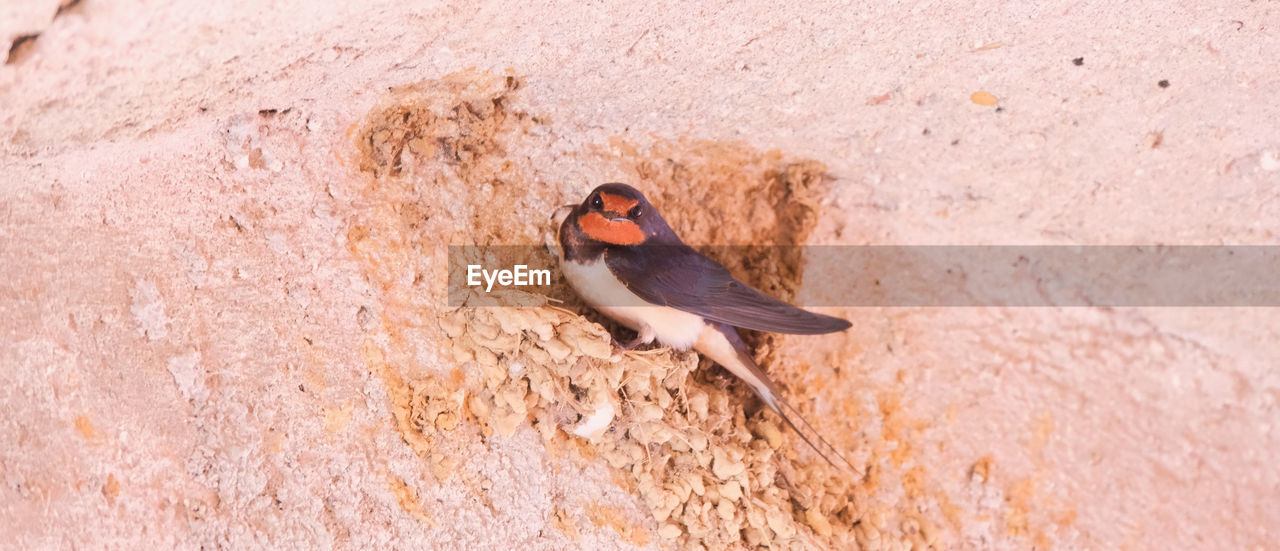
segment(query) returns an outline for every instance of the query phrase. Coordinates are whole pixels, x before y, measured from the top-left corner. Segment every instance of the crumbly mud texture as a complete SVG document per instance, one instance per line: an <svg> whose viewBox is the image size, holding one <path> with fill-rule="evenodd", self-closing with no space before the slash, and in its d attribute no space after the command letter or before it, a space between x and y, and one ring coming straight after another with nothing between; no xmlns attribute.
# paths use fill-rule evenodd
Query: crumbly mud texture
<svg viewBox="0 0 1280 551"><path fill-rule="evenodd" d="M573 449L584 460L606 463L618 472L617 483L635 493L651 517L624 521L618 511L593 503L565 504L548 523L577 540L581 517L637 546L656 541L668 548L823 548L920 549L937 545L940 532L912 499L891 508L874 500L879 459L848 425L808 416L838 447L865 465L865 477L835 469L809 450L731 376L692 354L662 349L623 352L610 346L610 324L584 307L561 282L547 296L525 297L538 306L519 308L445 307L446 244L540 244L552 230L547 216L557 205L582 198L542 192L536 158L505 156L510 144L526 139L521 150L551 138L538 133L539 115L525 111L519 99L521 80L513 76L471 71L394 88L352 133L356 147L351 163L363 175L362 206L347 227L349 246L378 294L361 314L366 332L366 364L389 388L400 434L442 480L466 465L457 439L505 439L526 426L535 429L548 449ZM639 146L620 141L577 154L582 162L608 167L642 189L691 244L789 245L803 243L821 212L817 199L828 183L822 163L733 144L672 140ZM793 295L801 280L802 264L796 250L766 247L721 260L748 282L784 299ZM794 402L807 410L807 400L787 381L807 367L778 361L775 344L787 337L748 335L762 364L787 363L786 369L771 369Z"/></svg>

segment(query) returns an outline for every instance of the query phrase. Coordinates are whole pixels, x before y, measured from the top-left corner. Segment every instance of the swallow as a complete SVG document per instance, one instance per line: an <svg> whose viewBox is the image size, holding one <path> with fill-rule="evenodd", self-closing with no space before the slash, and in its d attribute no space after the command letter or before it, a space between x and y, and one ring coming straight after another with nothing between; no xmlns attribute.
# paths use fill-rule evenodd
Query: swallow
<svg viewBox="0 0 1280 551"><path fill-rule="evenodd" d="M641 192L623 183L608 183L595 188L580 205L562 207L558 235L560 263L565 279L589 306L638 333L634 340L618 345L626 350L655 341L681 352L691 348L720 365L747 384L759 398L828 463L838 465L800 429L794 420L814 434L816 440L842 460L854 473L859 472L841 453L818 434L796 409L784 400L777 385L755 361L738 333L738 329L802 335L824 334L846 330L851 324L843 319L809 312L766 295L733 277L727 268L685 244Z"/></svg>

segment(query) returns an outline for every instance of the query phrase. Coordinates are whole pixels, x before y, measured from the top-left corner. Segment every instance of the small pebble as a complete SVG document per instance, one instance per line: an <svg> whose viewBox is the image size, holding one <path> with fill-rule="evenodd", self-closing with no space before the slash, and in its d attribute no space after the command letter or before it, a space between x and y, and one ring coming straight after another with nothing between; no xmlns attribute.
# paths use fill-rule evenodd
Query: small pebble
<svg viewBox="0 0 1280 551"><path fill-rule="evenodd" d="M805 511L805 519L807 524L817 533L825 537L831 536L833 532L831 525L824 515L818 509L814 508Z"/></svg>
<svg viewBox="0 0 1280 551"><path fill-rule="evenodd" d="M726 480L744 471L746 466L742 461L732 461L725 452L718 448L713 451L714 460L712 470L715 475L722 480Z"/></svg>
<svg viewBox="0 0 1280 551"><path fill-rule="evenodd" d="M742 497L741 487L737 481L728 481L720 487L720 494L727 499L732 501L736 501Z"/></svg>
<svg viewBox="0 0 1280 551"><path fill-rule="evenodd" d="M717 505L717 512L721 519L726 521L730 520L734 517L736 509L733 502L727 499L721 499Z"/></svg>
<svg viewBox="0 0 1280 551"><path fill-rule="evenodd" d="M659 529L659 535L666 539L674 539L680 536L683 532L678 526L668 523Z"/></svg>
<svg viewBox="0 0 1280 551"><path fill-rule="evenodd" d="M985 91L978 91L971 94L970 98L972 102L978 105L989 106L994 105L999 101L992 93Z"/></svg>
<svg viewBox="0 0 1280 551"><path fill-rule="evenodd" d="M760 423L757 428L758 433L766 442L770 448L775 450L779 449L782 443L782 438L780 430L773 423L765 421Z"/></svg>

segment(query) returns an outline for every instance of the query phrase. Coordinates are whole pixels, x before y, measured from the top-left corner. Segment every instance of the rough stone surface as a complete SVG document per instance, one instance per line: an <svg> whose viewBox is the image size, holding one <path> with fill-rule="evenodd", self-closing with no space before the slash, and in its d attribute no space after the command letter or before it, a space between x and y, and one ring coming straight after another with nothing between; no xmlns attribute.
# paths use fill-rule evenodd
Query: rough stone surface
<svg viewBox="0 0 1280 551"><path fill-rule="evenodd" d="M0 533L12 548L620 549L763 543L792 547L1011 549L1261 549L1273 545L1280 525L1279 310L1263 308L834 309L855 324L841 336L753 338L792 402L869 473L857 481L838 479L787 430L777 451L766 444L772 422L743 389L712 368L643 388L617 419L656 430L571 437L574 402L554 386L581 379L584 367L688 373L690 358L665 352L617 356L562 284L536 316L503 316L490 334L445 304L446 244L542 243L550 211L606 180L628 181L646 191L680 232L699 243L924 244L1276 244L1280 225L1280 37L1273 3L1218 2L1119 7L1109 3L854 5L839 3L629 4L507 3L122 2L33 0L0 6L0 44L13 44L0 71L0 479ZM774 258L733 269L776 294L818 290L833 274L802 270L796 258ZM715 463L657 471L654 453L677 464L703 446L726 459L718 480ZM537 343L550 360L526 360L493 348L511 337ZM648 410L671 395L696 398L690 409ZM722 417L693 414L703 396Z"/></svg>

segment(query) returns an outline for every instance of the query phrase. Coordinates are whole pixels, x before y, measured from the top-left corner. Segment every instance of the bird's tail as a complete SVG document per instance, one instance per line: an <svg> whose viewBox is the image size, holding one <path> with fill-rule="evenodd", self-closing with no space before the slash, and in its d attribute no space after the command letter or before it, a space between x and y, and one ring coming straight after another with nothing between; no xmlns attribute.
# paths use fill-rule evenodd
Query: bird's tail
<svg viewBox="0 0 1280 551"><path fill-rule="evenodd" d="M748 384L757 395L794 431L812 448L830 464L834 467L848 470L860 478L864 474L809 424L802 414L782 397L778 387L748 353L745 345L733 327L719 323L709 325L697 342L697 348L703 354L724 367ZM833 460L832 456L838 457L843 467Z"/></svg>

